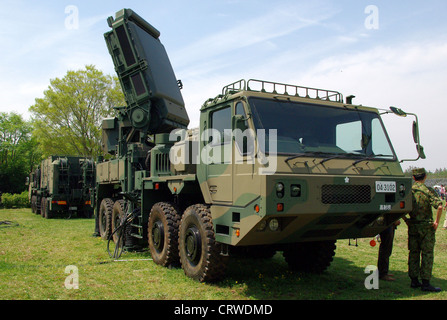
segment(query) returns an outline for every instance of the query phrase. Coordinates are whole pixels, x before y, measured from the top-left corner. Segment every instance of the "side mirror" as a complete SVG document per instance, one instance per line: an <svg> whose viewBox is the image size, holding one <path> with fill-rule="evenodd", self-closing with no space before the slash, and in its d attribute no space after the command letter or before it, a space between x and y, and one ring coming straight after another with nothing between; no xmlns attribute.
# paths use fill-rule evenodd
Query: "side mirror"
<svg viewBox="0 0 447 320"><path fill-rule="evenodd" d="M416 145L417 152L418 154L418 158L414 159L408 159L402 160L399 162L410 161L416 161L419 159L426 159L426 155L425 155L423 146L420 145L420 141L418 125L418 119L416 114L411 113L407 113L405 112L401 109L394 107L390 107L391 112L399 116L406 117L407 115L411 115L415 117L415 121L413 121L412 128L412 133L414 142Z"/></svg>
<svg viewBox="0 0 447 320"><path fill-rule="evenodd" d="M419 133L418 126L415 120L413 123L412 131L413 137L415 143L418 143L419 137Z"/></svg>
<svg viewBox="0 0 447 320"><path fill-rule="evenodd" d="M248 127L246 121L247 120L243 115L237 114L233 116L232 121L233 130L236 129L240 129L243 133Z"/></svg>
<svg viewBox="0 0 447 320"><path fill-rule="evenodd" d="M247 121L250 118L245 118L243 115L237 114L233 116L232 121L233 130L236 130L235 135L233 138L238 148L241 155L253 155L255 148L255 137L251 133L249 129Z"/></svg>
<svg viewBox="0 0 447 320"><path fill-rule="evenodd" d="M414 141L416 144L417 151L420 158L422 159L426 159L426 155L425 155L423 146L421 144L420 146L419 135L418 123L417 121L413 121L412 132Z"/></svg>
<svg viewBox="0 0 447 320"><path fill-rule="evenodd" d="M423 146L419 145L417 145L417 150L419 155L421 159L426 159L426 155L425 155Z"/></svg>

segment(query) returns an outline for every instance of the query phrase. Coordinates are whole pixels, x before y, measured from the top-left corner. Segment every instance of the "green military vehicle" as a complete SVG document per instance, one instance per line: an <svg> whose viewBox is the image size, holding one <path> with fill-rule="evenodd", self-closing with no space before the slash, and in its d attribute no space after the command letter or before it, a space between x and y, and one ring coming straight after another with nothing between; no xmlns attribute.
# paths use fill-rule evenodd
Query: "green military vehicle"
<svg viewBox="0 0 447 320"><path fill-rule="evenodd" d="M95 162L85 157L63 156L50 156L41 162L40 166L30 174L29 183L29 198L31 205L32 212L38 214L46 218L51 218L59 215L76 213L78 216L89 217L93 216L93 209L91 205L91 188L94 188L95 176Z"/></svg>
<svg viewBox="0 0 447 320"><path fill-rule="evenodd" d="M407 116L401 109L393 108L387 111L352 104L352 95L344 101L340 92L255 80L241 80L224 87L221 94L206 101L201 107L199 128L187 129L189 120L180 91L182 82L177 81L157 30L130 9L123 9L107 21L112 30L104 35L126 98L127 106L117 108L118 117L103 120L103 148L115 158L97 164L97 181L94 207L97 213L96 231L105 239L113 239L118 245L129 249L142 244L149 247L154 262L164 266L180 264L186 275L200 281L218 280L224 275L226 261L234 252L266 258L281 250L291 269L322 273L329 265L334 257L336 240L375 236L411 210L411 178L405 177L382 121L380 112ZM416 118L414 136L419 158L424 156L419 141Z"/></svg>

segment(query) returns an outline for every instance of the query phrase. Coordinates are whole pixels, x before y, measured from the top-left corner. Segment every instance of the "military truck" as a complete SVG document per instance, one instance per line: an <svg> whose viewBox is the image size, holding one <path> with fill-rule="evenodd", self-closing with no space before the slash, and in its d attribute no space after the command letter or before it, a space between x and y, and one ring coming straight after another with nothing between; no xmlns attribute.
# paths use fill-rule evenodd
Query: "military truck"
<svg viewBox="0 0 447 320"><path fill-rule="evenodd" d="M407 116L401 109L379 110L375 108L352 104L352 95L344 101L342 93L335 91L257 80L241 80L225 86L220 94L205 101L200 110L199 128L187 129L189 120L181 93L181 82L177 80L164 47L159 40L160 32L130 9L123 9L107 20L111 30L105 34L105 39L123 89L127 105L116 108L118 117L103 120L103 147L114 159L97 163L95 204L97 232L105 239L111 239L124 249L142 245L148 246L154 262L163 266L181 265L186 275L199 281L211 281L223 278L228 257L241 252L253 256L269 257L281 250L291 269L322 273L330 264L335 253L337 240L375 236L411 210L411 178L405 177L380 115L391 113ZM415 118L414 137L419 157L424 157Z"/></svg>
<svg viewBox="0 0 447 320"><path fill-rule="evenodd" d="M95 163L90 159L84 157L66 156L57 156L53 155L43 160L38 168L37 168L30 174L29 183L29 198L31 205L32 213L41 214L42 217L49 218L64 214L76 214L82 217L93 217L93 209L91 205L91 189L94 188L95 176Z"/></svg>

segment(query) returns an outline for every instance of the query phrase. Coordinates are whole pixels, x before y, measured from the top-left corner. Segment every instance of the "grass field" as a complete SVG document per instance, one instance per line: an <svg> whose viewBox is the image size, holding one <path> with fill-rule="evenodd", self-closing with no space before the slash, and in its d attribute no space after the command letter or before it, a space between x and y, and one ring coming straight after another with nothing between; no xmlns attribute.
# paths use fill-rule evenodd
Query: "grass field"
<svg viewBox="0 0 447 320"><path fill-rule="evenodd" d="M268 260L253 260L238 258L230 260L226 279L214 284L198 283L186 277L181 268L166 269L153 263L148 252L124 253L117 262L111 259L106 250L106 242L92 236L94 228L94 219L46 219L32 213L30 209L0 210L0 221L12 221L12 225L0 225L0 300L140 300L144 299L183 300L189 299L200 300L272 300L307 299L358 300L447 299L447 231L440 227L437 232L437 240L432 284L445 289L440 293L427 293L411 288L407 272L407 228L405 223L398 226L389 270L397 277L395 282L380 281L378 289L366 289L364 283L369 273L365 273L366 266L377 264L378 246L369 246L370 239L358 239L358 246L352 246L356 241L339 240L334 260L330 268L321 275L293 273L289 271L281 253ZM67 266L76 266L79 276L79 289L67 289L64 283L70 272L65 273Z"/></svg>

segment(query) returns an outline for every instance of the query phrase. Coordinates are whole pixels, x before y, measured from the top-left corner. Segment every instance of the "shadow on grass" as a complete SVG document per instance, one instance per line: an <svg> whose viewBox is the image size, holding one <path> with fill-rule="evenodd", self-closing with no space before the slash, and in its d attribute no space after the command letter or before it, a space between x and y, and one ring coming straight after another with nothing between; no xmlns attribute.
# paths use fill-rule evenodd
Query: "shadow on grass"
<svg viewBox="0 0 447 320"><path fill-rule="evenodd" d="M60 212L56 212L52 213L50 217L46 218L42 216L42 219L47 220L71 220L90 219L94 219L94 215L92 214L86 214L82 212L78 212L74 211L73 212L67 211L62 211ZM40 212L39 214L34 214L37 216L41 216Z"/></svg>
<svg viewBox="0 0 447 320"><path fill-rule="evenodd" d="M372 274L364 272L366 267L360 267L345 258L335 257L330 267L321 274L309 274L290 271L281 253L277 253L272 259L265 259L261 260L241 258L231 259L229 263L226 278L217 284L217 286L230 288L252 299L295 300L295 299L312 300L316 299L323 300L385 300L408 299L445 299L447 294L439 293L429 293L410 288L410 281L406 271L392 271L396 281L390 282L379 280L379 289L365 289L365 279ZM447 289L447 280L432 278L432 284Z"/></svg>

